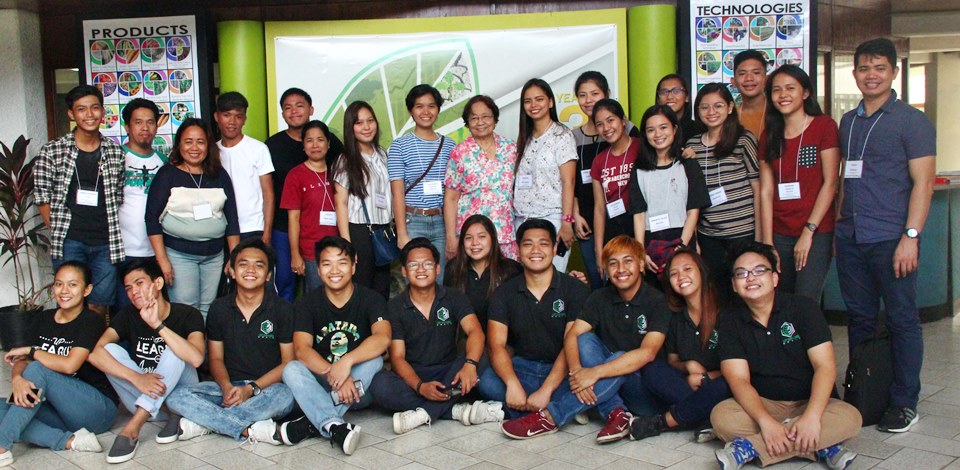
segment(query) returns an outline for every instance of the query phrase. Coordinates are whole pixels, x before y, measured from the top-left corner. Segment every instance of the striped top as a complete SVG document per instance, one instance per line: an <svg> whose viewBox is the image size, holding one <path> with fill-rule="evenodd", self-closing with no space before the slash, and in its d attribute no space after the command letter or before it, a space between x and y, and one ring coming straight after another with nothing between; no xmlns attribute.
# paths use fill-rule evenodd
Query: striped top
<svg viewBox="0 0 960 470"><path fill-rule="evenodd" d="M387 224L392 222L392 200L386 164L387 156L383 153L379 153L362 155L370 171L367 183L367 196L364 200L369 214L371 224ZM364 213L361 199L350 193L348 199L348 219L351 224L368 224ZM346 157L342 155L337 161L334 173L334 181L345 189L349 190L348 176L341 166ZM378 207L376 203L378 194L382 197L386 207Z"/></svg>
<svg viewBox="0 0 960 470"><path fill-rule="evenodd" d="M424 174L436 154L441 141L440 138L431 141L425 140L411 132L395 139L389 149L387 163L390 181L404 180L404 190ZM424 187L428 182L440 182L442 188L448 161L451 152L456 145L455 140L446 137L436 162L425 177L413 188L406 195L406 204L413 207L429 209L443 207L443 191L429 195L425 194Z"/></svg>
<svg viewBox="0 0 960 470"><path fill-rule="evenodd" d="M704 175L708 191L713 192L722 186L727 200L721 204L703 209L697 231L707 236L723 238L734 238L754 235L755 226L754 194L751 183L759 181L758 145L753 133L746 131L740 137L732 153L726 157L718 160L714 154L714 146L706 146L702 140L702 134L694 136L687 141L686 145L694 150Z"/></svg>

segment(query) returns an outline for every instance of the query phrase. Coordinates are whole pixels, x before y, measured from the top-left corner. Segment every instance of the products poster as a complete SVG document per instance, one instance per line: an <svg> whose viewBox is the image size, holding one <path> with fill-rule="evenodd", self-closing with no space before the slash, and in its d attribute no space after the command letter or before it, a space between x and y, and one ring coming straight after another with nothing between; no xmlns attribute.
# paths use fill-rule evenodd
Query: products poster
<svg viewBox="0 0 960 470"><path fill-rule="evenodd" d="M811 73L810 59L814 52L811 37L814 33L811 23L811 0L775 1L723 0L691 0L689 8L690 56L692 86L697 90L707 83L720 82L729 84L733 74L733 58L741 51L751 49L759 50L768 60L768 73L783 64L794 64ZM731 87L732 92L739 103L739 93Z"/></svg>
<svg viewBox="0 0 960 470"><path fill-rule="evenodd" d="M182 121L190 117L199 117L200 104L197 90L198 62L196 16L172 16L165 17L88 20L82 22L85 50L85 75L87 83L97 86L104 95L105 112L100 132L120 143L126 142L126 133L121 116L123 107L134 98L144 98L155 102L161 110L154 147L167 156L172 146L173 137Z"/></svg>

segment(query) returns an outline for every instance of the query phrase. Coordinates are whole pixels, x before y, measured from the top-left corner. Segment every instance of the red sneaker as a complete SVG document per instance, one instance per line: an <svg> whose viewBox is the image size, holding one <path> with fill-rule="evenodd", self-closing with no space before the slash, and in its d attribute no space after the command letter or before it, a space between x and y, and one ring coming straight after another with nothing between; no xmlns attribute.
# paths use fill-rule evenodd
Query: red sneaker
<svg viewBox="0 0 960 470"><path fill-rule="evenodd" d="M553 433L558 431L559 427L555 424L550 423L543 410L541 410L516 419L504 421L501 426L503 433L512 438L522 440Z"/></svg>
<svg viewBox="0 0 960 470"><path fill-rule="evenodd" d="M617 441L627 436L630 432L630 423L633 416L622 408L617 408L611 412L605 425L597 435L596 440L598 444L604 444Z"/></svg>

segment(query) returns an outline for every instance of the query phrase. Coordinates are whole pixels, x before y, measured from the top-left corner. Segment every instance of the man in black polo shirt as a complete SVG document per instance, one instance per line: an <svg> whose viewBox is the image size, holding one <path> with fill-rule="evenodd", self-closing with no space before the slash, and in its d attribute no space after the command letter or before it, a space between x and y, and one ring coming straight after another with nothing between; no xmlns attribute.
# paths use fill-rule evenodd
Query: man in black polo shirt
<svg viewBox="0 0 960 470"><path fill-rule="evenodd" d="M392 369L379 372L369 387L374 399L381 407L398 412L393 415L394 433L401 434L439 418L456 420L468 425L503 419L502 403L496 402L456 403L461 395L468 394L477 384L479 361L483 352L485 336L468 298L462 292L437 285L436 280L439 273L439 252L428 238L418 237L409 241L400 252L402 272L408 283L407 291L388 302L393 338L390 347L390 358ZM462 328L467 337L465 355L457 355L457 328Z"/></svg>
<svg viewBox="0 0 960 470"><path fill-rule="evenodd" d="M554 269L552 261L556 251L556 229L550 222L542 219L529 219L517 229L520 261L524 269L523 275L512 278L496 289L490 303L487 340L492 368L483 371L478 387L482 397L507 404L506 415L512 418L520 417L526 412L538 412L546 407L552 399L569 393L566 358L563 354L563 337L578 315L589 292L583 283ZM513 358L508 351L507 345L513 349Z"/></svg>
<svg viewBox="0 0 960 470"><path fill-rule="evenodd" d="M291 389L297 402L308 419L291 422L281 430L290 437L291 442L311 432L310 425L350 456L359 444L360 427L344 421L343 417L349 409L356 409L368 406L372 399L364 391L383 364L381 356L389 346L391 335L390 323L385 319L386 301L375 291L352 281L356 268L356 250L350 242L340 237L327 236L316 244L315 255L323 288L311 291L301 297L295 305L294 344L297 359L289 363L283 371L283 380Z"/></svg>
<svg viewBox="0 0 960 470"><path fill-rule="evenodd" d="M711 419L716 435L728 443L715 453L723 470L738 469L745 463L757 457L764 466L798 456L812 460L822 457L828 467L834 469L846 468L858 455L840 444L857 435L861 426L861 416L853 406L832 397L836 375L835 355L829 329L817 304L806 297L774 292L779 280L776 258L772 246L756 242L740 244L733 252L733 289L747 304L724 315L718 329L721 370L734 396L718 404L712 411Z"/></svg>
<svg viewBox="0 0 960 470"><path fill-rule="evenodd" d="M273 252L260 238L250 238L239 243L231 253L230 263L237 292L215 300L210 306L207 322L210 373L215 380L177 389L168 401L168 406L183 416L180 422L180 440L187 440L212 432L229 436L239 441L245 439L277 445L283 443L275 420L290 414L294 404L293 393L280 381L284 364L293 359L292 330L292 307L266 287L276 258Z"/></svg>

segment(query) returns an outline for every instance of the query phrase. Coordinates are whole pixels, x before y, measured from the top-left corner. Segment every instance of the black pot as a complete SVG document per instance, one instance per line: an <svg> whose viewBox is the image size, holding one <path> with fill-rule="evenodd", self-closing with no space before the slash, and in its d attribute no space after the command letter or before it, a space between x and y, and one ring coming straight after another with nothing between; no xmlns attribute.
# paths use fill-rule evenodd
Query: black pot
<svg viewBox="0 0 960 470"><path fill-rule="evenodd" d="M29 345L31 340L30 335L30 331L33 318L37 312L35 311L20 311L18 305L13 305L0 308L0 349L9 350L17 347Z"/></svg>

